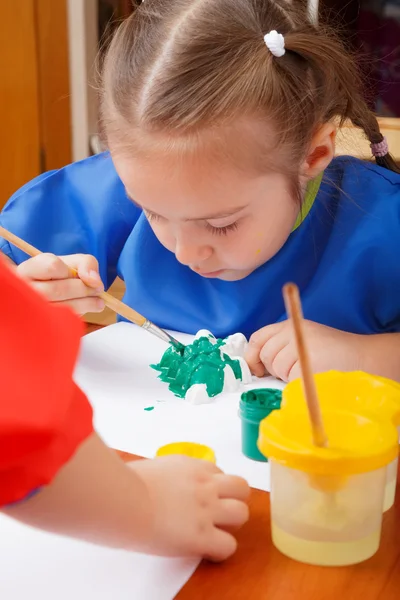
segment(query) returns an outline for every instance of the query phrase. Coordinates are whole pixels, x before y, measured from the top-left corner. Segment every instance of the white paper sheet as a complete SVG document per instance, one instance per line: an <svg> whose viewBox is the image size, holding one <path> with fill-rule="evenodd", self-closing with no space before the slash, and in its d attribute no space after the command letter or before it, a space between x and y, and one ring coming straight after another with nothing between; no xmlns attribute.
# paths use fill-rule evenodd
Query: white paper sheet
<svg viewBox="0 0 400 600"><path fill-rule="evenodd" d="M241 452L240 421L237 414L240 393L220 396L208 405L193 406L171 394L166 385L157 379L157 372L149 367L149 363L157 363L165 349L165 343L137 327L121 322L85 337L75 377L78 383L87 392L95 411L95 425L100 434L110 446L146 457L152 457L159 446L172 441L197 441L211 446L216 453L218 465L226 472L244 476L253 487L269 490L269 466L265 463L258 463L245 458ZM0 515L0 600L111 600L172 600L192 575L198 564L195 560L164 559L102 548L36 531ZM282 387L277 381L269 380L254 380L254 387ZM183 342L188 343L192 338L176 334ZM154 411L146 412L143 408L155 406Z"/></svg>
<svg viewBox="0 0 400 600"><path fill-rule="evenodd" d="M197 560L169 559L148 556L103 548L43 533L17 523L6 517L0 515L0 600L172 600L192 575L198 564Z"/></svg>
<svg viewBox="0 0 400 600"><path fill-rule="evenodd" d="M166 348L165 343L138 327L127 323L118 323L84 337L80 360L76 372L76 380L87 394L94 408L96 429L110 446L146 457L153 457L160 446L170 442L183 441L199 442L212 447L216 454L218 466L226 472L245 477L252 487L269 491L269 467L267 463L259 463L246 458L241 451L241 424L238 415L240 392L220 395L209 404L194 406L179 398L174 397L166 385L157 378L158 372L150 368L149 364L158 362ZM271 378L255 379L254 383L244 388L267 387L283 388L282 384ZM174 333L185 344L191 342L192 337ZM154 406L154 410L147 412L144 408Z"/></svg>

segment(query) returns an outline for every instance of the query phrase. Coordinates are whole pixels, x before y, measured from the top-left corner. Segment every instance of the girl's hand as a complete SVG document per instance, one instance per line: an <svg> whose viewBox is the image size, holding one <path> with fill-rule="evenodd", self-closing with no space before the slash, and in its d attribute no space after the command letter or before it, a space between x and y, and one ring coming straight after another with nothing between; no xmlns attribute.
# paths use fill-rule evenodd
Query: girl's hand
<svg viewBox="0 0 400 600"><path fill-rule="evenodd" d="M254 333L250 339L246 359L253 374L259 377L269 374L286 382L297 378L301 375L292 325L288 320L262 328ZM335 329L310 321L304 321L304 330L311 361L312 368L315 373L331 370L349 371L360 369L363 342L364 336L352 334Z"/></svg>
<svg viewBox="0 0 400 600"><path fill-rule="evenodd" d="M151 515L152 525L148 533L148 541L144 551L157 555L202 557L217 561L224 560L233 554L237 547L236 538L225 529L239 528L248 520L249 512L246 502L249 494L249 485L239 477L225 475L212 463L181 456L171 456L131 463L131 467L145 484L148 494L148 510Z"/></svg>
<svg viewBox="0 0 400 600"><path fill-rule="evenodd" d="M59 257L45 253L29 259L17 266L17 274L31 283L35 289L42 293L49 300L53 302L67 304L78 314L82 315L88 312L101 312L104 308L104 302L96 296L105 289L99 275L98 261L92 256L79 254ZM73 277L70 272L70 268L77 270L79 277Z"/></svg>

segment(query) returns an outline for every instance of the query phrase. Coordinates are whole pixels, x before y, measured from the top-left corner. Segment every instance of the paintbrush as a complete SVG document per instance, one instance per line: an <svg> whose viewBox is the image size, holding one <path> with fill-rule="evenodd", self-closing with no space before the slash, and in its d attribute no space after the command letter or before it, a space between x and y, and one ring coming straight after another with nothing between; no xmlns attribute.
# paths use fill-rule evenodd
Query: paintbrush
<svg viewBox="0 0 400 600"><path fill-rule="evenodd" d="M98 295L111 310L139 326L143 329L151 333L160 339L170 344L181 353L184 350L185 346L165 331L147 319L136 311L107 292L101 292ZM42 254L39 250L4 228L0 225L0 236L31 257ZM70 275L75 278L79 277L77 271L69 266Z"/></svg>
<svg viewBox="0 0 400 600"><path fill-rule="evenodd" d="M288 316L291 320L294 331L301 372L304 394L306 399L310 421L312 428L313 442L315 446L322 447L327 447L328 441L323 424L321 411L316 389L314 377L312 371L304 333L302 309L298 287L294 284L290 283L284 286L283 291L286 309Z"/></svg>
<svg viewBox="0 0 400 600"><path fill-rule="evenodd" d="M294 331L303 387L304 395L306 400L312 433L313 443L316 447L323 448L328 448L328 438L325 430L314 378L312 370L304 332L304 320L299 291L298 287L294 283L289 283L283 287L283 293L287 314L291 321ZM346 481L346 477L340 476L326 476L318 474L310 474L310 481L313 487L324 493L325 501L329 511L340 510L338 503L336 492L342 488Z"/></svg>

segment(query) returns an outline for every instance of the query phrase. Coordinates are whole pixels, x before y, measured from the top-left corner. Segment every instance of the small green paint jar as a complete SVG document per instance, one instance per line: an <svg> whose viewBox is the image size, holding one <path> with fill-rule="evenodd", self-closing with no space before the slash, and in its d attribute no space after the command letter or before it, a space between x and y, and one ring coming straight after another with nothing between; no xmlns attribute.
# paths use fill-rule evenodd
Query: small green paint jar
<svg viewBox="0 0 400 600"><path fill-rule="evenodd" d="M280 409L282 398L282 393L279 389L261 388L248 391L242 394L239 406L239 415L242 425L242 451L245 456L253 460L264 462L269 461L258 449L257 443L259 432L259 424L265 418L274 410Z"/></svg>

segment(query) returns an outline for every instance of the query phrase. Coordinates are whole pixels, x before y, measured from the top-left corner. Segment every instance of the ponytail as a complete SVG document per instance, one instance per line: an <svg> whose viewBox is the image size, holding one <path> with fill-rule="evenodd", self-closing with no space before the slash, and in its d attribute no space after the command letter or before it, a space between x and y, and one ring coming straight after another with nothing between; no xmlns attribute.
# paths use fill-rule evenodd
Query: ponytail
<svg viewBox="0 0 400 600"><path fill-rule="evenodd" d="M360 114L352 117L350 116L352 123L357 127L361 128L364 132L371 145L372 152L375 158L376 164L382 167L400 174L400 168L388 150L387 143L383 144L386 141L380 130L378 121L375 115L368 107L363 99L361 99L363 106ZM374 147L382 144L385 146L386 152L383 154L375 151Z"/></svg>
<svg viewBox="0 0 400 600"><path fill-rule="evenodd" d="M328 120L338 116L342 126L349 119L355 126L362 129L371 146L372 153L377 165L400 174L400 168L388 150L387 145L382 143L386 140L380 130L378 121L375 115L369 108L364 97L364 91L360 75L353 57L346 53L342 43L329 30L329 34L319 27L310 32L293 31L285 36L285 47L288 52L293 52L306 61L314 80L314 86L320 95L320 107L327 107L326 113L321 115L321 120ZM377 144L386 149L384 154L376 150Z"/></svg>

